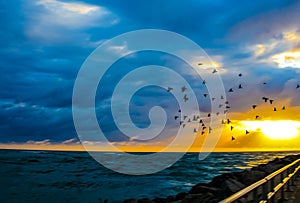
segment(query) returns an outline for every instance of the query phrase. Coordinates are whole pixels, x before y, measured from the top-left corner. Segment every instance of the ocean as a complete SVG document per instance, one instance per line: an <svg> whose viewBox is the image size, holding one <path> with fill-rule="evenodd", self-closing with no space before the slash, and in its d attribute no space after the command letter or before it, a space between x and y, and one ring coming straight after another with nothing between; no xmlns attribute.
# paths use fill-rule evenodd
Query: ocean
<svg viewBox="0 0 300 203"><path fill-rule="evenodd" d="M283 157L294 153L277 152L225 153L212 153L203 161L198 160L198 153L187 153L174 165L156 174L140 176L131 176L117 173L105 168L99 164L86 152L33 151L11 150L0 150L0 203L27 202L41 202L45 203L62 202L87 202L89 203L100 202L107 199L111 202L122 202L122 200L132 198L143 198L166 197L170 195L175 195L180 192L186 192L190 190L192 186L200 182L210 182L212 178L223 173L236 172L248 169L259 164L265 163L277 157Z"/></svg>

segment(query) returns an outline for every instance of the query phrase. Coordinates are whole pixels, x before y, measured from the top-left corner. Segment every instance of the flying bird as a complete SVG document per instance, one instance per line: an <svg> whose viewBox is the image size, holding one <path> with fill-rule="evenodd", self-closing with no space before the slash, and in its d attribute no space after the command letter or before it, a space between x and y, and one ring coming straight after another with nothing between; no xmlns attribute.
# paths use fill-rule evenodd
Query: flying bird
<svg viewBox="0 0 300 203"><path fill-rule="evenodd" d="M217 72L217 70L215 68L212 73L213 73L213 74Z"/></svg>
<svg viewBox="0 0 300 203"><path fill-rule="evenodd" d="M186 94L185 93L183 100L184 98L184 102L187 102L188 98Z"/></svg>
<svg viewBox="0 0 300 203"><path fill-rule="evenodd" d="M209 95L207 94L203 94L204 97L207 97Z"/></svg>
<svg viewBox="0 0 300 203"><path fill-rule="evenodd" d="M229 92L233 92L233 89L231 88L230 87Z"/></svg>
<svg viewBox="0 0 300 203"><path fill-rule="evenodd" d="M269 99L270 98L263 97L262 98L266 103Z"/></svg>
<svg viewBox="0 0 300 203"><path fill-rule="evenodd" d="M178 111L180 114L181 110L181 109L179 109Z"/></svg>
<svg viewBox="0 0 300 203"><path fill-rule="evenodd" d="M203 65L203 63L198 63L198 67L199 66Z"/></svg>
<svg viewBox="0 0 300 203"><path fill-rule="evenodd" d="M183 124L182 127L184 128L186 124Z"/></svg>
<svg viewBox="0 0 300 203"><path fill-rule="evenodd" d="M231 140L234 141L236 139L232 136L231 135Z"/></svg>
<svg viewBox="0 0 300 203"><path fill-rule="evenodd" d="M249 134L249 131L246 130L246 135Z"/></svg>
<svg viewBox="0 0 300 203"><path fill-rule="evenodd" d="M174 116L174 118L176 121L179 117L180 116Z"/></svg>
<svg viewBox="0 0 300 203"><path fill-rule="evenodd" d="M286 110L285 105L284 107L283 105L282 110Z"/></svg>
<svg viewBox="0 0 300 203"><path fill-rule="evenodd" d="M255 118L258 119L259 117L257 114Z"/></svg>
<svg viewBox="0 0 300 203"><path fill-rule="evenodd" d="M214 99L216 98L212 98L212 101L216 100Z"/></svg>
<svg viewBox="0 0 300 203"><path fill-rule="evenodd" d="M183 92L185 92L187 88L184 86L181 88L182 93Z"/></svg>
<svg viewBox="0 0 300 203"><path fill-rule="evenodd" d="M202 118L199 122L199 123L203 123Z"/></svg>
<svg viewBox="0 0 300 203"><path fill-rule="evenodd" d="M232 131L234 127L232 125L231 127L231 131Z"/></svg>
<svg viewBox="0 0 300 203"><path fill-rule="evenodd" d="M270 100L272 99L269 100L270 104L272 104L274 100Z"/></svg>
<svg viewBox="0 0 300 203"><path fill-rule="evenodd" d="M274 107L274 111L277 111L276 107Z"/></svg>
<svg viewBox="0 0 300 203"><path fill-rule="evenodd" d="M172 87L168 87L167 92L169 92L173 90L173 88Z"/></svg>
<svg viewBox="0 0 300 203"><path fill-rule="evenodd" d="M194 133L198 132L197 131L195 127L194 129Z"/></svg>
<svg viewBox="0 0 300 203"><path fill-rule="evenodd" d="M242 77L242 73L239 73L238 76L241 77Z"/></svg>
<svg viewBox="0 0 300 203"><path fill-rule="evenodd" d="M243 88L241 84L239 84L238 88L241 89Z"/></svg>
<svg viewBox="0 0 300 203"><path fill-rule="evenodd" d="M202 131L201 134L202 135L206 132Z"/></svg>
<svg viewBox="0 0 300 203"><path fill-rule="evenodd" d="M252 105L252 107L254 110L257 106L258 105Z"/></svg>
<svg viewBox="0 0 300 203"><path fill-rule="evenodd" d="M297 83L296 89L300 88L300 85L298 84Z"/></svg>
<svg viewBox="0 0 300 203"><path fill-rule="evenodd" d="M204 84L205 86L206 82L204 79L202 83L203 84Z"/></svg>
<svg viewBox="0 0 300 203"><path fill-rule="evenodd" d="M230 124L231 122L231 120L229 119L227 119L227 124Z"/></svg>

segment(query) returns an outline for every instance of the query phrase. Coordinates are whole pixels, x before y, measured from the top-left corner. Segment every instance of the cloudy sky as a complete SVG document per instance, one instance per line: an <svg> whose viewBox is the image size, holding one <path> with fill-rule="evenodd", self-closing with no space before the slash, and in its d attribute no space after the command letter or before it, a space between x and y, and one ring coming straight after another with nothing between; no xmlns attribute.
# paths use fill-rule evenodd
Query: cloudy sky
<svg viewBox="0 0 300 203"><path fill-rule="evenodd" d="M126 1L76 1L38 0L32 1L16 0L12 2L0 1L1 28L0 33L0 53L1 57L0 64L0 142L2 148L9 146L31 146L50 147L61 146L66 147L79 145L79 140L74 126L72 114L72 99L73 87L79 70L86 58L100 45L107 40L123 33L140 29L162 29L178 33L194 41L205 50L221 75L231 108L227 115L239 131L232 133L226 124L218 148L270 148L266 129L258 124L242 123L246 121L256 121L255 116L259 114L262 121L288 120L298 135L300 124L300 89L296 88L300 81L300 2L291 0L245 1L211 1L207 0L197 1L140 1L136 0ZM116 62L100 85L105 88L96 92L96 109L98 121L108 140L118 145L133 145L142 148L145 143L136 142L119 131L113 120L110 107L111 96L117 83L127 72L144 65L151 64L170 66L188 79L191 86L196 89L197 99L201 101L200 112L209 113L210 104L201 96L208 91L201 86L202 80L194 77L184 71L182 62L162 53L151 52L127 57ZM154 106L161 105L165 110L168 118L166 128L158 139L151 144L152 147L169 141L178 129L173 117L178 107L175 98L161 88L150 87L137 92L131 101L130 108L132 121L139 127L144 128L149 125L148 111ZM296 141L287 140L275 146L290 148L296 147ZM274 105L267 104L260 98L264 96L274 99ZM272 123L283 128L290 128L290 125ZM274 107L281 110L284 105L287 110L274 112ZM111 51L125 51L121 46ZM243 90L237 90L237 84L242 84ZM258 105L257 109L250 109L253 104ZM229 88L234 88L234 93L228 93ZM199 133L199 143L204 140ZM244 135L247 128L251 133ZM237 139L231 142L232 136ZM243 77L237 77L240 72Z"/></svg>

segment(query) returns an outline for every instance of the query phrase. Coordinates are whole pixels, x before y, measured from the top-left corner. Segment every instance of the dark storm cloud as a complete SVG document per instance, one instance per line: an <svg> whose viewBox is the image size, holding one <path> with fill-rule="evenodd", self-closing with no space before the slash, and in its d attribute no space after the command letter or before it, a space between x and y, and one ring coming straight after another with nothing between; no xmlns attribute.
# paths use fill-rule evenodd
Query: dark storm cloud
<svg viewBox="0 0 300 203"><path fill-rule="evenodd" d="M71 1L27 1L17 0L13 2L0 1L1 28L0 33L0 84L0 142L25 142L29 140L42 140L49 139L57 143L77 136L73 125L71 109L73 87L77 73L87 56L103 41L119 34L137 29L150 28L164 29L177 32L190 38L207 50L210 55L223 55L222 63L230 71L224 74L225 88L234 85L232 78L239 66L235 66L236 61L247 61L239 68L244 68L248 74L248 81L255 81L258 77L260 82L266 77L272 86L268 87L257 87L261 92L271 94L280 92L283 88L286 80L299 80L297 72L293 69L277 69L262 63L248 63L253 57L253 53L248 50L243 50L239 48L255 37L255 33L248 37L244 35L249 25L254 31L261 29L265 22L256 27L252 24L256 15L266 12L295 5L295 1L266 1L256 2L246 1L241 4L237 1L168 1L104 1L88 0L81 6L97 10L90 15L84 15L84 11L63 3L75 3ZM115 69L104 81L104 87L96 98L96 104L98 120L111 141L123 141L129 139L117 130L110 114L110 98L116 83L126 72L154 59L152 55L136 61L121 61L117 63L124 68ZM147 116L150 108L158 104L165 108L170 119L173 117L172 111L177 111L178 106L168 104L176 102L173 97L156 88L149 88L137 93L132 100L131 115L134 121L140 126L147 126L149 121ZM206 112L210 110L209 102L203 100L202 95L206 90L202 88L199 78L193 78L182 72L189 80L192 86L196 88L201 111ZM167 61L161 60L158 65L166 65ZM245 108L237 103L237 111ZM241 36L240 40L229 40ZM169 127L175 126L170 120ZM65 12L70 12L68 16L64 16Z"/></svg>

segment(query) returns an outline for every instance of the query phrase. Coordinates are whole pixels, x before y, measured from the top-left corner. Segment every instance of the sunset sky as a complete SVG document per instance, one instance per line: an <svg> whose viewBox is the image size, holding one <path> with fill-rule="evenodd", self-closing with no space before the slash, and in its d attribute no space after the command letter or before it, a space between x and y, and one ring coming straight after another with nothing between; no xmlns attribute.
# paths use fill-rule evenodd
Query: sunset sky
<svg viewBox="0 0 300 203"><path fill-rule="evenodd" d="M300 134L300 88L296 88L300 81L300 1L285 0L247 1L211 1L207 0L195 1L140 1L136 0L126 1L104 1L100 0L80 1L40 0L34 1L17 0L0 2L1 27L0 68L0 148L75 150L83 150L73 123L72 112L72 96L74 83L81 66L90 53L105 41L123 33L140 29L162 29L178 33L194 41L206 51L222 78L230 108L226 117L231 120L231 124L225 124L215 151L290 150L299 150ZM205 117L211 109L209 99L202 96L208 91L202 85L202 80L187 73L181 62L163 53L149 52L125 57L114 64L108 72L107 78L100 82L100 86L95 99L98 122L107 139L120 149L127 151L158 151L165 147L174 137L179 127L178 122L173 119L178 109L175 98L162 88L150 87L138 91L131 100L130 107L132 121L139 127L144 128L149 125L148 111L154 106L160 105L166 110L168 120L166 127L160 136L148 142L142 142L131 139L119 131L113 120L110 105L111 96L117 83L125 73L137 67L155 63L162 66L168 66L185 76L197 95L201 117ZM208 133L203 135L199 132L195 134L196 140L190 151L199 151ZM118 49L111 49L113 53L125 51L129 48L125 46ZM262 96L275 100L272 104L263 101ZM106 150L99 141L95 150ZM238 89L238 84L242 84L243 89ZM93 146L93 141L84 144ZM234 92L227 92L232 87ZM258 105L254 110L251 105ZM178 145L178 151L183 150ZM242 77L237 76L242 72Z"/></svg>

